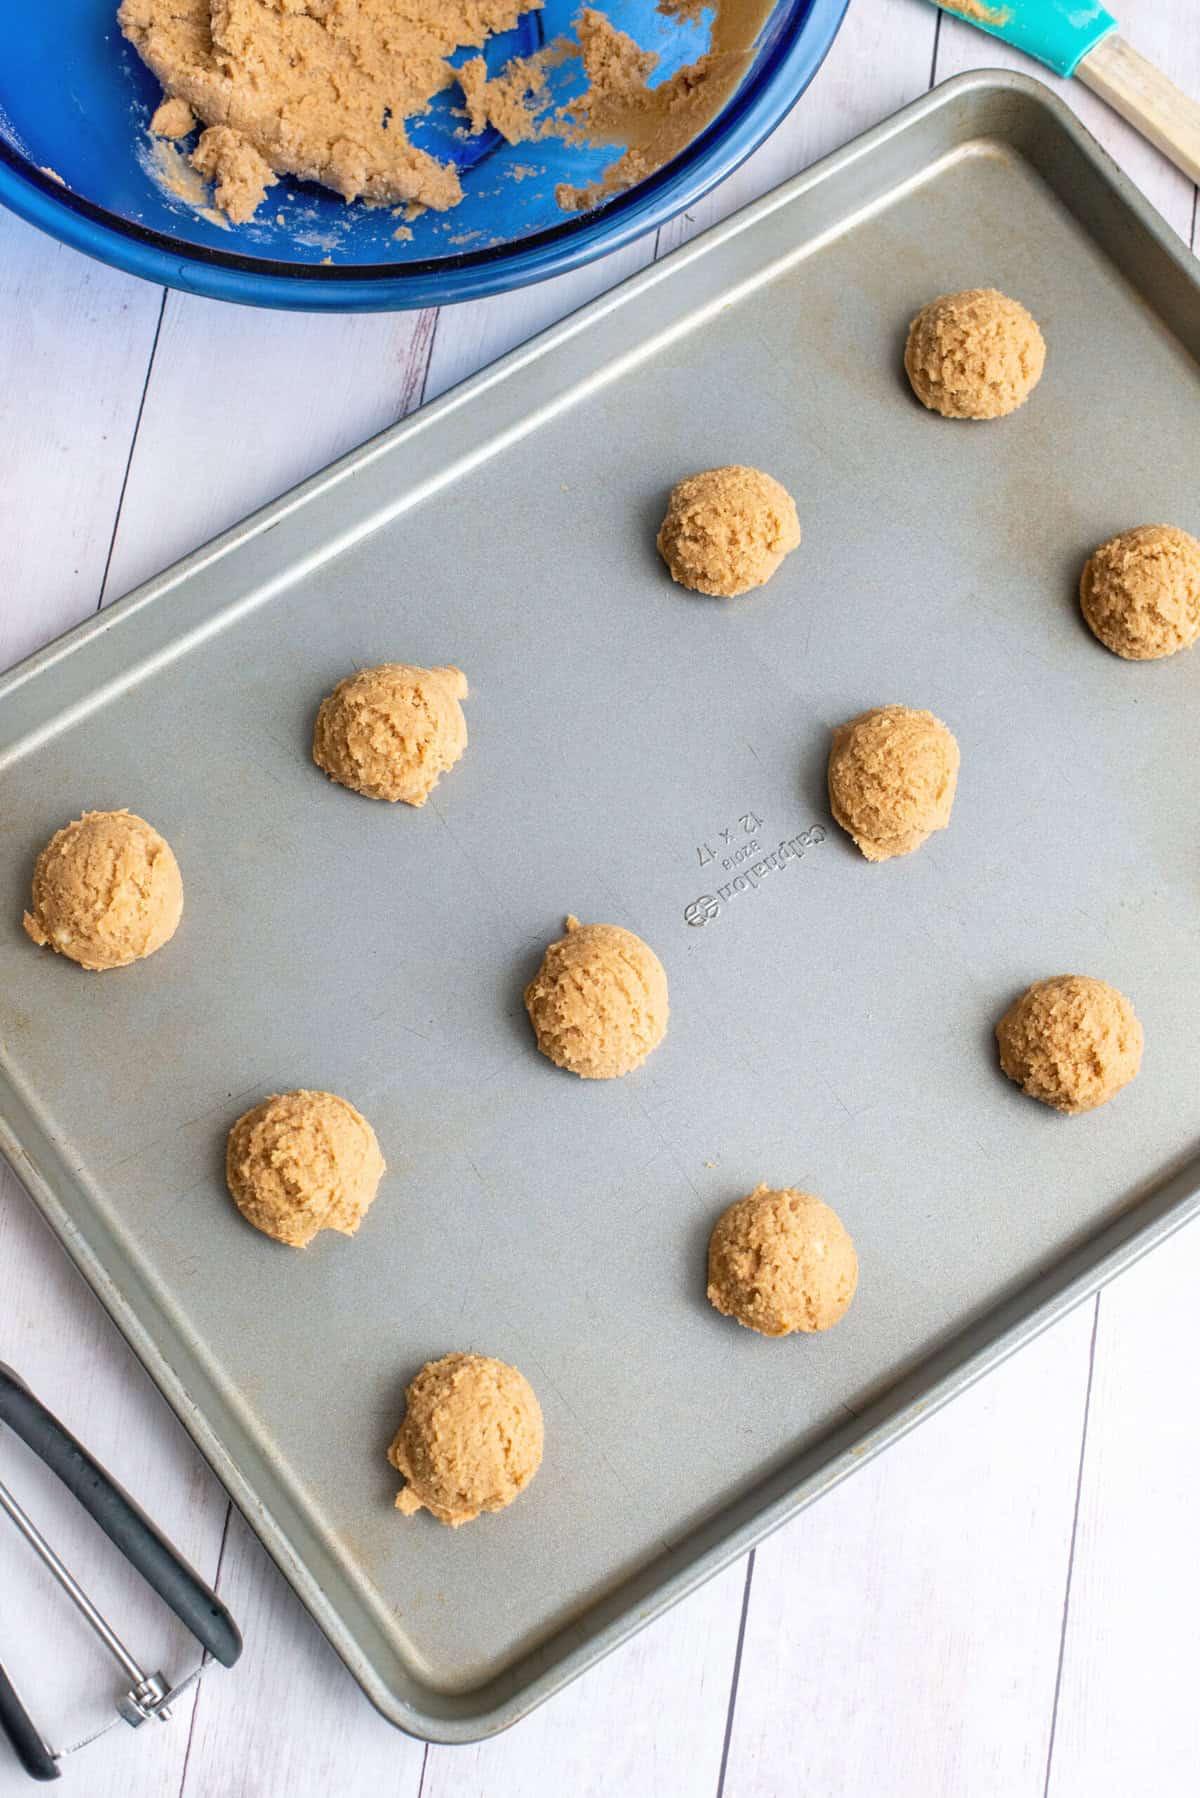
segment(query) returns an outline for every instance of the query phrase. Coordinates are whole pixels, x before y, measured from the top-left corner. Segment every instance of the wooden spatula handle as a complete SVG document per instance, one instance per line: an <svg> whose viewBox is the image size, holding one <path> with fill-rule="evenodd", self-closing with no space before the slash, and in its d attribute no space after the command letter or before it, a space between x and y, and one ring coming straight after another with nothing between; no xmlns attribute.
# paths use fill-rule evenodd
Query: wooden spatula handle
<svg viewBox="0 0 1200 1798"><path fill-rule="evenodd" d="M1077 63L1074 75L1135 127L1193 181L1200 182L1200 106L1177 88L1165 75L1130 46L1117 32L1111 32Z"/></svg>

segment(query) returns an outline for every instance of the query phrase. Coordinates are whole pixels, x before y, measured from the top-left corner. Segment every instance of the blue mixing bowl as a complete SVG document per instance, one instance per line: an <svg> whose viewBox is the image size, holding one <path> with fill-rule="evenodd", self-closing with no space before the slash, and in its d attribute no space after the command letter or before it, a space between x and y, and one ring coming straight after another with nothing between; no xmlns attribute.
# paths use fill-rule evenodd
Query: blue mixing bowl
<svg viewBox="0 0 1200 1798"><path fill-rule="evenodd" d="M55 0L54 4L15 8L6 16L0 74L0 203L64 242L129 272L201 295L263 306L329 311L383 310L438 305L498 293L579 266L658 227L725 177L768 136L808 85L835 36L849 0L778 0L760 33L750 68L719 116L676 159L633 189L584 214L563 214L554 200L556 184L593 181L618 151L573 148L555 140L511 146L490 129L464 141L452 96L441 96L411 132L415 143L461 168L465 198L451 211L400 223L391 209L349 204L310 184L288 180L271 189L252 223L230 227L164 179L162 158L173 154L151 142L145 126L162 92L116 27L116 0ZM657 12L656 0L615 0L605 9L615 24L662 57L656 79L693 60L708 44L707 23L682 24ZM580 0L550 0L487 50L493 72L515 52L528 53L568 29Z"/></svg>

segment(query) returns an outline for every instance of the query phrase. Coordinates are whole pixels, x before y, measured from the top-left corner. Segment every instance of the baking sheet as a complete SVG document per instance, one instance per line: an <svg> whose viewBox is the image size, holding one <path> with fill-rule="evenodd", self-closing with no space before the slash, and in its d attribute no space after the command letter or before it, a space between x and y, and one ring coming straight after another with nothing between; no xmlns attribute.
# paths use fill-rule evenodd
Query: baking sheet
<svg viewBox="0 0 1200 1798"><path fill-rule="evenodd" d="M354 1674L387 1716L431 1740L467 1740L504 1727L1198 1207L1196 726L1200 658L1130 666L1103 652L1080 623L1073 586L1088 550L1118 528L1161 517L1197 530L1200 321L1195 265L1047 90L1012 75L957 80L344 461L17 669L0 687L0 1103L5 1153ZM419 1364L461 1346L516 1362L537 1388L547 1418L546 1464L517 1506L458 1533L395 1515L385 1450ZM187 903L178 937L151 961L105 979L33 950L19 931L34 856L52 830L82 809L123 805L149 816L179 855ZM375 1124L390 1171L360 1235L289 1253L247 1229L225 1195L221 1156L229 1122L260 1096L297 1085L345 1093ZM816 1189L841 1211L861 1251L860 1294L828 1337L766 1342L716 1316L704 1299L704 1248L715 1215L760 1180ZM660 1051L624 1082L585 1084L555 1071L533 1049L520 991L567 911L635 928L658 950L671 980L672 1027ZM317 701L354 664L457 661L471 678L469 753L420 812L371 804L325 782L307 758ZM928 705L957 732L963 764L953 825L913 858L870 868L828 820L823 774L830 727L868 704ZM1147 1034L1142 1077L1109 1108L1067 1121L1024 1099L996 1069L993 1021L1029 980L1066 969L1098 973L1132 995ZM987 429L939 421L911 401L899 362L906 320L934 292L993 283L1027 302L1050 343L1044 382L1021 413ZM667 488L691 469L739 459L769 468L796 494L805 541L766 590L725 605L672 586L652 547Z"/></svg>

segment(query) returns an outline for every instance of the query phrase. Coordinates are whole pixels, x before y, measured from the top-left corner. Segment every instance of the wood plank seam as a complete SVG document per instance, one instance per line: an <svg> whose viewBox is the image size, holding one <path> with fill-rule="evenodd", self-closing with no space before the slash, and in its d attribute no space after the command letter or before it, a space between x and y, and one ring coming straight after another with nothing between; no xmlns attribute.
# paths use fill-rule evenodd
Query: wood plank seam
<svg viewBox="0 0 1200 1798"><path fill-rule="evenodd" d="M131 470L144 414L147 397L155 365L169 291L164 287L161 291L160 305L123 473L96 603L96 610L101 609L105 602L107 584Z"/></svg>
<svg viewBox="0 0 1200 1798"><path fill-rule="evenodd" d="M188 1771L195 1733L198 1714L204 1691L204 1681L202 1680L195 1686L191 1712L188 1723L188 1733L180 1775L178 1798L182 1798L187 1785ZM216 1567L212 1582L213 1590L218 1592L226 1554L232 1511L232 1500L227 1500L218 1550ZM211 1658L205 1651L202 1664L207 1668Z"/></svg>
<svg viewBox="0 0 1200 1798"><path fill-rule="evenodd" d="M422 312L418 325L418 334L415 341L415 352L411 357L401 386L400 407L397 417L397 423L424 403L425 392L442 308L427 308Z"/></svg>
<svg viewBox="0 0 1200 1798"><path fill-rule="evenodd" d="M1053 1767L1055 1739L1069 1621L1071 1586L1077 1542L1086 1457L1087 1439L1094 1378L1102 1292L1098 1291L1093 1299L1093 1318L1089 1346L1088 1369L1084 1395L1077 1477L1064 1587L1062 1617L1049 1730L1043 1798L1049 1798Z"/></svg>
<svg viewBox="0 0 1200 1798"><path fill-rule="evenodd" d="M756 1551L752 1549L747 1558L747 1566L738 1631L731 1677L729 1698L715 1798L723 1798L727 1772L737 1700L746 1630L755 1567Z"/></svg>

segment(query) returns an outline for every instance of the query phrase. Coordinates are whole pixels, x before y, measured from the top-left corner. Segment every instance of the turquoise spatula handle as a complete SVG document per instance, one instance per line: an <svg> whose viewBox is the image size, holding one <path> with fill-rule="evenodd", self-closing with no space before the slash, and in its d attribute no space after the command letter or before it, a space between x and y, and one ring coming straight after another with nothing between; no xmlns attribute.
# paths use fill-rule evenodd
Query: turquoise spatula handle
<svg viewBox="0 0 1200 1798"><path fill-rule="evenodd" d="M945 11L956 15L1045 64L1062 77L1072 76L1079 61L1116 27L1116 19L1094 0L935 0Z"/></svg>

